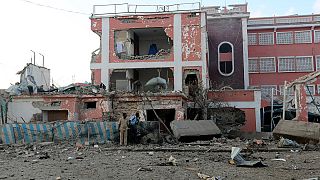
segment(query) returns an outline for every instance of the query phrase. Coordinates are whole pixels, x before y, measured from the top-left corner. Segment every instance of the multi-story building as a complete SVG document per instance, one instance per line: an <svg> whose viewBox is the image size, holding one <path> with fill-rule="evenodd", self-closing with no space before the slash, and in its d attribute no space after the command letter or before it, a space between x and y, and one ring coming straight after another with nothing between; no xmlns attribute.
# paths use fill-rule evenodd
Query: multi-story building
<svg viewBox="0 0 320 180"><path fill-rule="evenodd" d="M233 5L229 8L211 7L202 8L199 3L186 3L182 4L158 6L150 5L130 5L126 4L116 5L94 6L94 11L91 20L91 28L101 39L99 48L93 54L91 63L92 79L93 84L103 84L107 91L120 91L135 92L141 88L146 91L151 81L158 77L159 85L161 80L166 84L165 91L168 95L173 91L181 91L187 94L191 90L188 85L201 83L204 88L238 90L215 95L216 92L209 92L208 96L210 101L217 97L222 101L227 101L229 105L242 110L245 114L247 122L243 129L247 131L260 131L260 111L261 103L259 91L251 90L246 90L249 85L247 31L247 23L249 16L247 9L247 4ZM197 118L189 114L193 108L199 108L192 102L188 102L188 108L174 107L175 119L192 119ZM155 11L144 11L153 7ZM200 117L205 119L209 117Z"/></svg>
<svg viewBox="0 0 320 180"><path fill-rule="evenodd" d="M266 97L270 96L272 92L272 88L277 89L274 93L276 95L282 95L283 89L284 81L290 81L314 71L318 71L320 67L320 28L319 23L320 19L320 15L307 15L303 16L296 15L292 16L267 17L263 18L251 18L248 22L248 34L249 64L248 68L249 72L250 86L261 88L262 94ZM308 85L311 94L319 96L320 91L319 80Z"/></svg>
<svg viewBox="0 0 320 180"><path fill-rule="evenodd" d="M263 126L271 122L264 119L262 107L267 106L264 100L271 97L272 89L276 90L274 94L280 103L284 81L291 81L309 73L320 69L320 15L250 18L247 9L247 4L240 4L222 8L214 6L210 7L201 7L199 3L187 3L176 5L132 5L126 4L94 6L94 11L91 20L91 30L100 37L100 47L93 52L90 66L92 73L92 83L106 89L107 93L101 93L101 96L81 97L75 101L83 104L82 108L86 110L86 104L96 104L84 113L79 109L72 108L67 111L64 105L64 99L58 100L62 105L55 109L51 107L47 108L51 103L56 104L54 97L44 100L45 107L34 107L34 103L29 103L35 110L29 117L41 112L43 119L47 118L50 108L64 112L64 119L98 119L110 111L118 118L122 112L132 113L138 111L142 114L144 119L155 119L154 111L164 118L167 125L174 119L180 120L196 118L194 109L202 109L188 98L194 84L201 83L204 89L210 89L207 95L208 117L200 117L206 119L214 114L212 110L217 107L212 102L218 99L232 107L239 109L245 114L246 123L242 130L249 131L261 131ZM307 85L309 94L320 95L320 80ZM157 92L143 95L134 93L141 91L153 91ZM100 101L104 102L104 110L97 110L100 106ZM30 97L24 97L16 100L17 104ZM112 91L125 92L114 95Z"/></svg>
<svg viewBox="0 0 320 180"><path fill-rule="evenodd" d="M190 4L184 4L168 6L155 6L151 5L150 8L156 8L154 12L144 12L145 5L130 5L126 4L116 5L94 6L94 12L91 18L92 24L92 31L99 35L101 42L100 47L94 55L91 63L92 77L94 84L104 83L108 90L120 90L131 91L137 88L144 88L146 83L151 79L157 77L161 77L167 84L167 91L182 91L185 85L192 81L202 82L204 87L207 87L208 77L206 54L206 16L205 12L201 11L199 3L191 3L193 8L185 10L180 8ZM102 8L108 8L113 7L115 12L106 11L109 13L103 12ZM126 8L125 12L120 10ZM140 84L140 87L135 85Z"/></svg>

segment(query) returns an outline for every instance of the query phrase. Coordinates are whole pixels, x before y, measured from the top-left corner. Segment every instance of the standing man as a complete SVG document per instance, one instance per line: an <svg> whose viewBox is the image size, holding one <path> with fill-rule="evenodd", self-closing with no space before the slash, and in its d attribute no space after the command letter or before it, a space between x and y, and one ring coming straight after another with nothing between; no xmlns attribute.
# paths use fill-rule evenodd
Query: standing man
<svg viewBox="0 0 320 180"><path fill-rule="evenodd" d="M125 113L123 113L121 118L120 118L118 123L119 123L120 139L120 145L127 145L127 137L128 137L127 133L128 129L127 114Z"/></svg>
<svg viewBox="0 0 320 180"><path fill-rule="evenodd" d="M130 127L131 136L134 143L138 143L138 130L137 126L140 120L139 112L136 112L135 115L133 115L131 116L129 121Z"/></svg>

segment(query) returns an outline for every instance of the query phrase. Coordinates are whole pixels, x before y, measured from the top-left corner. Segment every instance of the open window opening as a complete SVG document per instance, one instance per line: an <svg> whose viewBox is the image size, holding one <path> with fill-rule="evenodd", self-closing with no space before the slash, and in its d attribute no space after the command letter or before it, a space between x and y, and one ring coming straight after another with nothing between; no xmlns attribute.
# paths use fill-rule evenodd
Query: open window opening
<svg viewBox="0 0 320 180"><path fill-rule="evenodd" d="M173 70L169 68L151 68L149 69L131 69L117 70L113 70L110 80L111 86L111 91L117 91L132 92L136 93L145 91L158 92L168 91L172 91L174 88Z"/></svg>
<svg viewBox="0 0 320 180"><path fill-rule="evenodd" d="M165 59L169 57L172 51L173 43L172 37L168 36L164 28L138 28L134 29L115 31L115 52L119 59L132 60L138 59L136 60L159 59Z"/></svg>
<svg viewBox="0 0 320 180"><path fill-rule="evenodd" d="M234 71L234 53L233 46L231 43L227 42L222 42L218 47L218 69L220 73L221 74L225 76L230 76Z"/></svg>
<svg viewBox="0 0 320 180"><path fill-rule="evenodd" d="M168 128L170 128L170 124L175 118L175 109L155 109L155 111L157 114ZM147 121L159 121L156 116L153 110L151 109L149 110L147 110ZM166 130L164 126L160 122L160 131L162 132L166 132Z"/></svg>
<svg viewBox="0 0 320 180"><path fill-rule="evenodd" d="M89 102L85 102L84 105L84 109L95 109L97 104L97 102L95 101L91 101Z"/></svg>
<svg viewBox="0 0 320 180"><path fill-rule="evenodd" d="M187 110L187 114L188 120L202 120L204 119L202 111L204 111L200 108L188 108Z"/></svg>

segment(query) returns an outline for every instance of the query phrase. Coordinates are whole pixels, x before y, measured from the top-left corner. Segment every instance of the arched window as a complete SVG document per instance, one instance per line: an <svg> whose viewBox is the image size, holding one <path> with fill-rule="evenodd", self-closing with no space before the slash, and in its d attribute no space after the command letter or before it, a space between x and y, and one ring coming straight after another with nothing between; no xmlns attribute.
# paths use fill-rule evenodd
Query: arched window
<svg viewBox="0 0 320 180"><path fill-rule="evenodd" d="M227 41L220 43L218 47L218 69L220 74L225 76L229 76L233 74L234 70L234 54L233 45L229 42L225 42Z"/></svg>

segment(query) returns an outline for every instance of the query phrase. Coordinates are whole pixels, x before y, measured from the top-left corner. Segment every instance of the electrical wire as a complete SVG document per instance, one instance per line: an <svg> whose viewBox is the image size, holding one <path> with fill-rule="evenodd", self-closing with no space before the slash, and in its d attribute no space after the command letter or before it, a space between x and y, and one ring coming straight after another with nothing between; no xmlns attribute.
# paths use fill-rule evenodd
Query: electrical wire
<svg viewBox="0 0 320 180"><path fill-rule="evenodd" d="M49 5L42 4L27 0L18 0L21 1L32 4L37 6L44 7L52 9L66 12L71 13L83 15L92 15L90 14L78 11L69 10L61 8L54 7Z"/></svg>

